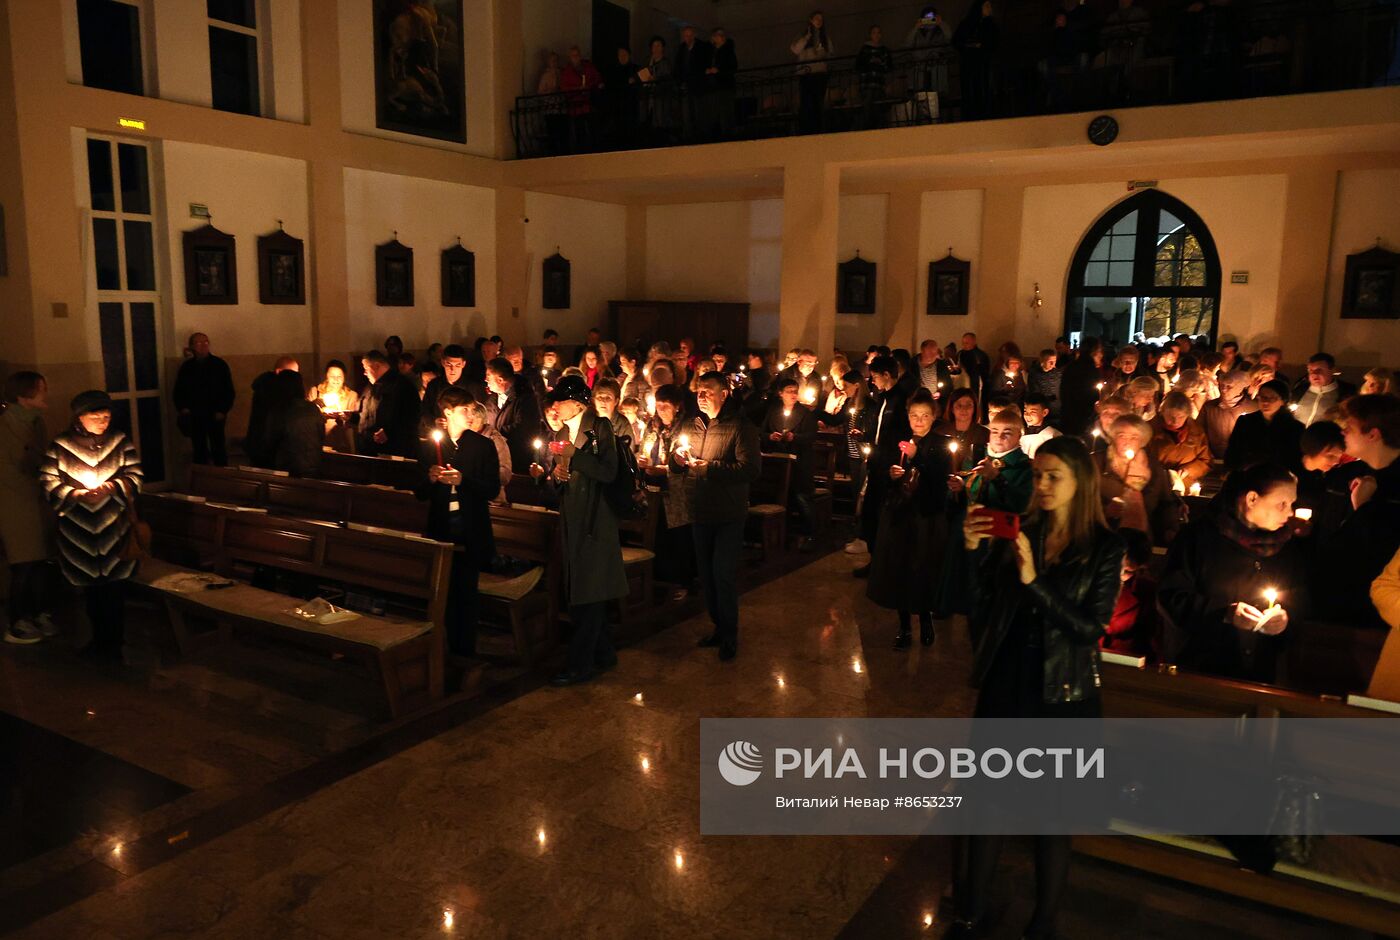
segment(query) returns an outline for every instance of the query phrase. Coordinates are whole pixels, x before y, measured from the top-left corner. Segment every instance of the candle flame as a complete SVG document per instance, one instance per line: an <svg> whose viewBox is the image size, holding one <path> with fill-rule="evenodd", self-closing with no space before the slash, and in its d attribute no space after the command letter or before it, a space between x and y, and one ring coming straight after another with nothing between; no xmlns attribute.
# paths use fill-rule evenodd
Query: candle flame
<svg viewBox="0 0 1400 940"><path fill-rule="evenodd" d="M543 448L543 441L539 438L535 438L532 443L533 443L533 448L537 451Z"/></svg>
<svg viewBox="0 0 1400 940"><path fill-rule="evenodd" d="M863 670L863 665L859 658L854 658L852 661L852 666L854 673L861 674Z"/></svg>
<svg viewBox="0 0 1400 940"><path fill-rule="evenodd" d="M651 765L648 757L643 756L640 760L640 765L643 772L649 772Z"/></svg>
<svg viewBox="0 0 1400 940"><path fill-rule="evenodd" d="M643 701L643 692L638 692L634 694L633 701L638 704L641 704Z"/></svg>
<svg viewBox="0 0 1400 940"><path fill-rule="evenodd" d="M343 410L343 397L341 392L337 391L327 391L322 395L323 406L323 410L330 412L339 412Z"/></svg>
<svg viewBox="0 0 1400 940"><path fill-rule="evenodd" d="M867 457L871 455L872 449L870 445L863 445L861 449L863 455Z"/></svg>
<svg viewBox="0 0 1400 940"><path fill-rule="evenodd" d="M1130 447L1124 451L1125 460L1126 459L1130 461L1134 459L1136 455L1136 451Z"/></svg>
<svg viewBox="0 0 1400 940"><path fill-rule="evenodd" d="M1279 593L1275 588L1271 587L1264 590L1263 595L1270 607L1275 606L1279 595Z"/></svg>
<svg viewBox="0 0 1400 940"><path fill-rule="evenodd" d="M431 437L434 442L439 443L443 440L444 434L440 429L436 429L431 432Z"/></svg>
<svg viewBox="0 0 1400 940"><path fill-rule="evenodd" d="M541 827L537 832L536 836L538 844L542 846L546 844L547 840L546 831Z"/></svg>
<svg viewBox="0 0 1400 940"><path fill-rule="evenodd" d="M454 925L454 912L450 909L444 909L442 919L443 928L447 930L453 929Z"/></svg>
<svg viewBox="0 0 1400 940"><path fill-rule="evenodd" d="M958 451L960 446L958 441L954 440L949 442L948 448L951 453L956 454Z"/></svg>
<svg viewBox="0 0 1400 940"><path fill-rule="evenodd" d="M674 865L677 870L683 870L684 866L684 854L679 850L674 851Z"/></svg>
<svg viewBox="0 0 1400 940"><path fill-rule="evenodd" d="M1198 482L1190 484L1189 493L1192 496L1200 496L1202 492L1202 485Z"/></svg>
<svg viewBox="0 0 1400 940"><path fill-rule="evenodd" d="M1101 437L1102 433L1101 429L1096 427L1091 430L1091 435L1096 438Z"/></svg>
<svg viewBox="0 0 1400 940"><path fill-rule="evenodd" d="M1100 382L1096 384L1096 390L1101 391L1103 390L1105 384L1104 382Z"/></svg>
<svg viewBox="0 0 1400 940"><path fill-rule="evenodd" d="M1300 520L1305 521L1310 521L1313 516L1313 510L1310 508L1304 507L1296 510L1294 516Z"/></svg>

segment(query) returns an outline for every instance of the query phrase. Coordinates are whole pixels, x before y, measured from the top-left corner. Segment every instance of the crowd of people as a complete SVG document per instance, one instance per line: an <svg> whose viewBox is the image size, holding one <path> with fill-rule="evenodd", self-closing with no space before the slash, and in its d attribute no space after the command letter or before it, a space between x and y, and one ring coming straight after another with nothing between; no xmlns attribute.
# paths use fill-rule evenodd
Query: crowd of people
<svg viewBox="0 0 1400 940"><path fill-rule="evenodd" d="M1015 10L1007 21L991 0L973 0L965 9L945 10L926 4L913 24L899 24L890 46L880 24L872 24L859 47L843 49L832 41L825 13L813 10L787 48L796 78L793 106L797 134L879 127L889 122L914 123L940 119L938 97L955 104L963 120L997 116L1008 85L1036 111L1060 112L1082 108L1091 89L1096 101L1126 104L1145 95L1141 73L1147 60L1171 60L1177 100L1235 97L1243 93L1275 93L1280 89L1245 87L1244 75L1272 75L1293 46L1281 21L1247 19L1243 5L1229 0L1193 0L1164 4L1130 0L1063 0L1044 15ZM621 44L597 64L584 56L579 46L541 52L542 67L534 91L545 98L551 145L571 149L611 149L672 142L725 139L762 101L745 104L735 99L739 62L734 40L722 26L702 34L694 25L684 25L673 50L664 36L651 36L642 55ZM757 64L765 69L740 96L773 97L777 89L768 73L783 54L774 50ZM826 112L839 105L856 114L854 123L832 127ZM829 81L837 69L843 74L839 83Z"/></svg>
<svg viewBox="0 0 1400 940"><path fill-rule="evenodd" d="M454 655L475 653L478 575L501 563L492 544L490 506L523 480L560 513L572 635L557 686L586 682L616 664L608 606L628 595L619 525L638 516L638 498L658 498L655 573L677 599L702 591L712 628L698 643L730 661L739 649L738 572L751 493L766 452L792 456L790 507L804 550L815 545L816 442L831 442L855 500L857 532L845 548L871 602L891 612L896 650L933 643L940 624L961 613L970 627L980 717L1099 715L1100 655L1106 651L1253 682L1278 682L1285 647L1306 619L1332 621L1360 630L1400 626L1400 397L1388 370L1370 369L1359 389L1342 380L1331 354L1316 352L1293 382L1275 346L1245 356L1237 344L1184 335L1111 349L1095 336L1026 354L1011 341L988 353L972 332L945 346L927 339L916 352L873 345L856 356L835 352L823 369L814 350L794 347L777 362L769 351L659 342L644 348L605 340L596 328L570 350L551 329L531 351L495 336L409 352L394 335L349 366L332 359L309 389L296 360L283 356L254 381L243 450L252 465L313 476L325 448L417 459L429 512L428 536L462 545L452 567L446 631ZM139 458L105 391L84 391L71 402L72 423L52 441L44 439L47 381L36 372L9 376L0 424L0 532L11 573L6 642L29 645L56 634L49 561L86 597L95 657L120 658L124 586L139 558L132 507L143 482ZM197 462L226 463L225 424L238 392L205 333L193 335L172 392L177 419ZM963 925L980 921L1000 842L972 840L958 904ZM1068 857L1068 840L1046 837L1036 849L1043 861L1034 933L1052 923Z"/></svg>

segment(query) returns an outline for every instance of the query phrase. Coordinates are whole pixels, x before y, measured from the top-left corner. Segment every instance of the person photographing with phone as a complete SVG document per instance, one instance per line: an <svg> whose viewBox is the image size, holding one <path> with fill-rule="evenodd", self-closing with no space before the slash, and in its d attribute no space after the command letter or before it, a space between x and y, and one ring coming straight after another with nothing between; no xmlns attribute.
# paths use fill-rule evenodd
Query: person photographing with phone
<svg viewBox="0 0 1400 940"><path fill-rule="evenodd" d="M972 681L979 689L974 718L1101 718L1099 642L1110 620L1120 588L1124 541L1106 525L1098 491L1098 475L1085 444L1072 437L1060 437L1041 445L1033 462L1033 489L1030 507L1013 538L993 538L999 522L973 508L964 519L962 535L969 553L993 540L974 571L974 596L969 625L974 652ZM968 836L966 876L954 886L958 917L947 937L982 935L1003 835ZM1058 906L1069 874L1070 835L1035 836L1036 904L1033 918L1022 934L1027 937L1053 937Z"/></svg>
<svg viewBox="0 0 1400 940"><path fill-rule="evenodd" d="M1292 619L1305 608L1307 573L1300 546L1293 541L1293 506L1297 493L1297 480L1289 470L1278 464L1261 464L1232 474L1207 514L1183 527L1169 548L1165 571L1158 589L1159 602L1167 620L1166 660L1183 668L1248 681L1271 683L1276 680L1276 663Z"/></svg>

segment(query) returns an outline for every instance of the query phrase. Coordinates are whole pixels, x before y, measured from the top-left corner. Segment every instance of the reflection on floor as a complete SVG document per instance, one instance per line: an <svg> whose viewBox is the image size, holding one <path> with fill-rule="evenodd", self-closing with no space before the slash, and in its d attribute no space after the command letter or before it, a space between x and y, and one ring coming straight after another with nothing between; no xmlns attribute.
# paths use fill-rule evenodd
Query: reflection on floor
<svg viewBox="0 0 1400 940"><path fill-rule="evenodd" d="M118 831L125 821L190 792L189 788L0 711L0 870L89 834Z"/></svg>
<svg viewBox="0 0 1400 940"><path fill-rule="evenodd" d="M270 810L207 842L196 837L164 863L117 873L117 882L13 934L23 938L351 938L596 936L601 937L928 937L942 932L937 903L946 886L947 841L904 838L703 838L698 834L698 720L704 716L855 716L967 714L973 697L965 682L969 652L963 630L945 625L934 649L892 652L893 617L865 603L849 557L835 553L745 595L740 658L728 665L694 646L705 625L699 617L675 624L623 651L618 668L592 684L560 690L541 687L287 803L275 800L279 784L268 786ZM1285 915L1087 861L1075 868L1063 937L1316 937L1341 935ZM1029 883L1029 861L1009 851L1007 886ZM1012 936L1027 912L1014 906L1005 923Z"/></svg>

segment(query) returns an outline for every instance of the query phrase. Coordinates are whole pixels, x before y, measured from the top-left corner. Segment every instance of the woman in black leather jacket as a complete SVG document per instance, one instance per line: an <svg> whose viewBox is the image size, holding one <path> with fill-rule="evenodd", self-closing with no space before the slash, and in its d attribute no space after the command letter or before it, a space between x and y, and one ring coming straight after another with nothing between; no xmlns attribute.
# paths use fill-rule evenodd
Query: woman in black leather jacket
<svg viewBox="0 0 1400 940"><path fill-rule="evenodd" d="M973 681L979 688L975 718L1097 718L1101 716L1098 646L1119 594L1123 541L1106 526L1098 491L1098 474L1085 444L1067 435L1047 442L1038 449L1033 466L1033 498L1016 542L1002 541L992 547L976 577L973 612L969 619L974 649ZM1036 836L1036 910L1025 937L1053 936L1055 914L1068 876L1070 836ZM978 935L1004 835L969 837L967 875L958 892L959 919L952 936ZM990 536L991 522L970 512L963 525L965 545L971 551Z"/></svg>

